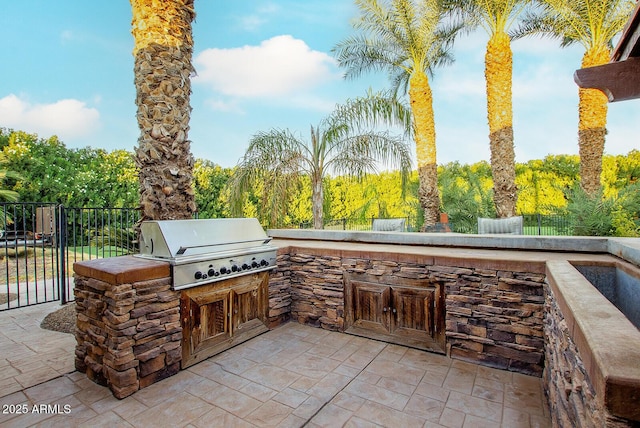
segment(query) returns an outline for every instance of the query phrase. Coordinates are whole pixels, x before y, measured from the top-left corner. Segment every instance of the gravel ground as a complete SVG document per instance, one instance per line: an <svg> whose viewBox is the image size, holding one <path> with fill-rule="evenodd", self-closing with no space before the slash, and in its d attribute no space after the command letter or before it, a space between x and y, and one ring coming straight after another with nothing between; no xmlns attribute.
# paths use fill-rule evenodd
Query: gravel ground
<svg viewBox="0 0 640 428"><path fill-rule="evenodd" d="M12 293L8 294L10 295L4 294L0 294L0 305L6 304L8 301L15 300L17 297L17 295Z"/></svg>
<svg viewBox="0 0 640 428"><path fill-rule="evenodd" d="M40 326L41 328L71 334L75 334L76 316L75 303L69 303L60 309L47 315L42 322Z"/></svg>

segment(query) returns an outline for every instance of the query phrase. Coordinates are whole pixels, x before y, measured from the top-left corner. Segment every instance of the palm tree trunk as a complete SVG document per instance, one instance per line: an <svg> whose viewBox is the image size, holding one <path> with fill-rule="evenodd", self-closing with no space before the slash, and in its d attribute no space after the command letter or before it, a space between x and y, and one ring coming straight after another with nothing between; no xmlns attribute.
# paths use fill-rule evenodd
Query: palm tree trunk
<svg viewBox="0 0 640 428"><path fill-rule="evenodd" d="M494 203L497 215L500 218L515 216L517 197L517 188L515 184L515 161L513 127L512 98L512 55L509 36L503 32L492 35L488 43L485 58L485 73L487 96L487 107L490 136L491 165L494 185Z"/></svg>
<svg viewBox="0 0 640 428"><path fill-rule="evenodd" d="M319 174L313 174L311 180L312 178L312 210L314 229L324 229L323 210L323 187L322 176Z"/></svg>
<svg viewBox="0 0 640 428"><path fill-rule="evenodd" d="M187 138L191 108L190 103L190 77L194 70L191 62L193 46L191 24L195 16L193 6L194 0L131 0L133 17L132 28L135 43L133 53L135 57L134 69L136 90L137 118L140 130L136 155L136 164L139 169L140 199L143 219L179 219L192 218L196 208L192 183L193 158L190 152L190 143Z"/></svg>
<svg viewBox="0 0 640 428"><path fill-rule="evenodd" d="M581 187L588 195L595 196L601 188L602 158L604 151L608 104L608 97L598 89L587 89L579 88L579 146ZM610 52L607 47L594 47L586 51L582 60L582 68L605 64L609 62Z"/></svg>
<svg viewBox="0 0 640 428"><path fill-rule="evenodd" d="M418 198L424 211L424 223L420 230L424 231L438 222L440 209L440 201L437 183L436 142L435 125L432 94L426 74L417 70L412 76L409 82L409 94L411 107L414 120L414 129L419 183Z"/></svg>

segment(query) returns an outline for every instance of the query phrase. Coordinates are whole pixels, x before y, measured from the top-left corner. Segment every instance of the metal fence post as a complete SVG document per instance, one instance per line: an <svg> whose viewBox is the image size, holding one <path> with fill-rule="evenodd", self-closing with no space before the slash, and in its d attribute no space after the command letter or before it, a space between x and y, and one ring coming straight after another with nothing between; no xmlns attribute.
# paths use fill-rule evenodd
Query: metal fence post
<svg viewBox="0 0 640 428"><path fill-rule="evenodd" d="M58 265L58 284L61 303L63 305L67 303L66 270L66 248L67 238L66 215L65 207L62 205L58 205L57 234Z"/></svg>

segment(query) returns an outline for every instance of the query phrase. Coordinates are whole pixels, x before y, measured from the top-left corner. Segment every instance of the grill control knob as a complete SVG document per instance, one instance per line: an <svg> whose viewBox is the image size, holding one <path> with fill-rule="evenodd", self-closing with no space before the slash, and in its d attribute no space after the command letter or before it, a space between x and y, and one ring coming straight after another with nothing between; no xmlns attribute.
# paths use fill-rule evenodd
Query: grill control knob
<svg viewBox="0 0 640 428"><path fill-rule="evenodd" d="M225 267L221 267L220 269L220 273L222 274L226 274L228 271L229 270Z"/></svg>
<svg viewBox="0 0 640 428"><path fill-rule="evenodd" d="M256 262L255 260L251 263L251 267L255 268L259 266L258 262Z"/></svg>
<svg viewBox="0 0 640 428"><path fill-rule="evenodd" d="M242 266L242 269L245 270L250 269L250 266L248 264L244 263Z"/></svg>
<svg viewBox="0 0 640 428"><path fill-rule="evenodd" d="M198 280L203 279L203 273L199 271L197 271L194 275L195 279Z"/></svg>
<svg viewBox="0 0 640 428"><path fill-rule="evenodd" d="M215 276L216 274L215 270L212 268L210 268L207 273L209 277Z"/></svg>
<svg viewBox="0 0 640 428"><path fill-rule="evenodd" d="M261 266L267 266L270 264L264 259L262 259L260 263Z"/></svg>
<svg viewBox="0 0 640 428"><path fill-rule="evenodd" d="M239 271L239 269L237 265L232 265L231 269L234 273L235 272Z"/></svg>

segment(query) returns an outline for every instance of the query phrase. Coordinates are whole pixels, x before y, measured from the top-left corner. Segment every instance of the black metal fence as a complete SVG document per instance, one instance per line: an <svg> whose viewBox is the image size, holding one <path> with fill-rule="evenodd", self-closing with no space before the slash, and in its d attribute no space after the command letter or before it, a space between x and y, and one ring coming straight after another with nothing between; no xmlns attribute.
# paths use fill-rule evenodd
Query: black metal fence
<svg viewBox="0 0 640 428"><path fill-rule="evenodd" d="M572 234L568 217L560 215L523 214L524 235L543 236L569 236ZM354 230L367 231L373 229L372 225L377 218L373 217L365 219L350 219L346 218L327 220L324 225L324 229L333 230ZM457 221L451 221L447 224L448 230L458 233L477 234L477 219L473 218L466 222L455 223ZM416 218L410 217L406 217L406 232L412 232L417 231L421 228ZM298 225L301 229L314 227L312 222L305 222ZM443 227L437 230L447 231L447 229Z"/></svg>
<svg viewBox="0 0 640 428"><path fill-rule="evenodd" d="M0 311L25 306L54 301L68 302L73 300L73 263L80 261L138 253L134 227L139 220L140 211L129 208L73 208L56 204L34 203L0 203ZM544 235L553 236L570 235L571 231L566 217L534 214L524 216L524 235ZM360 219L340 219L328 221L324 229L343 230L372 230L376 218ZM448 225L451 231L462 233L477 233L477 224L474 229L473 222L461 229L453 222ZM416 218L406 217L404 223L407 232L417 231L420 227ZM309 222L297 225L302 228L313 227Z"/></svg>
<svg viewBox="0 0 640 428"><path fill-rule="evenodd" d="M73 262L129 254L137 252L134 228L139 219L139 211L134 209L114 208L70 208L55 204L29 203L0 203L0 310L10 309L58 300L64 303L73 300Z"/></svg>

